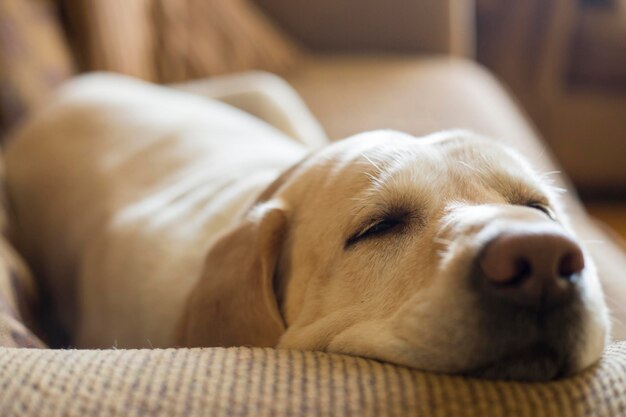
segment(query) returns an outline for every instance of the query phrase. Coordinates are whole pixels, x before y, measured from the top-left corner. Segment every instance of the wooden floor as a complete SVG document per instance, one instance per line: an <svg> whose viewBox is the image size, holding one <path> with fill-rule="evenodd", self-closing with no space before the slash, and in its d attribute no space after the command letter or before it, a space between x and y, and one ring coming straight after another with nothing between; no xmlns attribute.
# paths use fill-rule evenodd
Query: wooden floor
<svg viewBox="0 0 626 417"><path fill-rule="evenodd" d="M589 203L586 205L588 210L591 215L605 223L613 229L626 241L626 201L618 203Z"/></svg>

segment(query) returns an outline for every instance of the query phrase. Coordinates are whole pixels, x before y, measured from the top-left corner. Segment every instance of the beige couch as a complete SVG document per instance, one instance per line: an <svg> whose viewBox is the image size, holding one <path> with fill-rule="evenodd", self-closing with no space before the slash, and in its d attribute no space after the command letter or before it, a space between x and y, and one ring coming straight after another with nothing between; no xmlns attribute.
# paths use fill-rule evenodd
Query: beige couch
<svg viewBox="0 0 626 417"><path fill-rule="evenodd" d="M626 343L613 343L600 364L575 377L557 382L536 384L492 382L420 372L375 361L325 353L246 348L218 348L154 350L68 350L26 349L43 345L19 323L28 306L14 267L6 267L0 281L1 306L11 306L0 310L0 345L13 347L0 347L0 416L79 416L90 415L123 416L233 415L250 416L540 416L620 416L626 412ZM335 39L329 31L317 38L305 25L321 24L325 16L307 0L258 0L284 27L301 28L300 39L316 47L316 52L307 54L282 75L294 86L332 139L370 128L395 128L417 134L453 127L471 128L516 146L542 169L555 170L555 164L537 135L502 88L485 70L457 56L468 50L465 41L456 40L454 20L466 21L457 1L392 1L394 8L381 8L378 1L347 2L359 6L359 15L395 20L387 13L400 14L408 21L422 22L420 27L361 29L353 34L337 22ZM605 280L613 312L626 318L623 276L626 269L626 255L588 218L572 190L565 198L580 232L587 239L605 243L591 246ZM284 99L285 85L268 76L248 94L258 94L260 107L250 110L294 135L314 136L320 132L304 110ZM410 54L355 56L348 51L384 47L397 42L399 52L414 51ZM208 95L205 84L184 87ZM439 56L420 56L414 52L422 48ZM621 340L626 334L625 329L618 326L615 333ZM284 11L288 4L295 5L290 14ZM330 7L330 0L318 4ZM559 179L567 187L567 178Z"/></svg>

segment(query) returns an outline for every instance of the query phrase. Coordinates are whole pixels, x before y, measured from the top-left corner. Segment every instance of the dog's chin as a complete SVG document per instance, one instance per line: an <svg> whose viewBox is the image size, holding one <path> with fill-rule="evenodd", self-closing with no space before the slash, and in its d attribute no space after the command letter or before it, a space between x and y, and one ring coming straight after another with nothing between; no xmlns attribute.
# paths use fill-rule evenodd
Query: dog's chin
<svg viewBox="0 0 626 417"><path fill-rule="evenodd" d="M480 378L525 381L544 381L558 379L572 374L580 370L582 353L591 341L588 326L588 313L579 290L557 305L546 307L523 307L512 305L500 299L483 293L478 300L482 310L481 330L477 333L483 335L478 342L481 346L476 352L474 366L470 366L466 375Z"/></svg>
<svg viewBox="0 0 626 417"><path fill-rule="evenodd" d="M537 343L481 365L463 374L467 376L495 380L540 381L545 381L552 380L564 377L573 373L572 365L564 354L545 343Z"/></svg>

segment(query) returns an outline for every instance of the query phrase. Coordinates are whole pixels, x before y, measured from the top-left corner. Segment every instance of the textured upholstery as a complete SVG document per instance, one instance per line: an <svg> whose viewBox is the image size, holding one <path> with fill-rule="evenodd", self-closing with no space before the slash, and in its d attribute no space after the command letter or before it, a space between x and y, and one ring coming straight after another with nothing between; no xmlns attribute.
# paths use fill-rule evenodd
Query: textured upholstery
<svg viewBox="0 0 626 417"><path fill-rule="evenodd" d="M425 373L365 359L321 353L256 348L92 351L49 351L33 349L0 349L0 415L21 417L146 416L324 416L475 417L618 417L626 414L626 342L610 347L601 364L573 378L549 383L525 383L491 382Z"/></svg>

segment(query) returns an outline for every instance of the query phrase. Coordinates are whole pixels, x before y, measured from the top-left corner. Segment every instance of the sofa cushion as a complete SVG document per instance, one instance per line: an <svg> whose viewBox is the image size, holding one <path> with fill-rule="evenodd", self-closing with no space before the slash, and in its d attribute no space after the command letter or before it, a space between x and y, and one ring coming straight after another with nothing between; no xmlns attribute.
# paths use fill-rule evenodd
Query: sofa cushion
<svg viewBox="0 0 626 417"><path fill-rule="evenodd" d="M422 372L366 359L326 353L254 348L233 348L146 350L41 350L0 348L0 410L7 416L160 416L358 416L388 416L523 417L611 417L624 415L626 408L626 343L611 346L601 363L577 376L549 383L494 382Z"/></svg>

